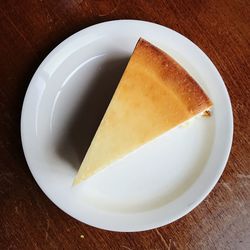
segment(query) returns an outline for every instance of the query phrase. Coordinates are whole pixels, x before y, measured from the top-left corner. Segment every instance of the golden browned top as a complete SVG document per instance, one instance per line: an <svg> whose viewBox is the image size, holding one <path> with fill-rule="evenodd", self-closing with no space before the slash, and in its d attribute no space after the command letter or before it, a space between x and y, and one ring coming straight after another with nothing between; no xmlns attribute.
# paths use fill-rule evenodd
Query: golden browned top
<svg viewBox="0 0 250 250"><path fill-rule="evenodd" d="M170 56L165 52L145 40L140 38L137 43L133 56L136 57L137 62L140 63L142 61L156 72L161 79L162 83L166 84L168 88L171 88L182 101L186 104L189 111L194 114L198 113L203 110L212 106L212 102L207 96L199 85L184 68L180 65Z"/></svg>

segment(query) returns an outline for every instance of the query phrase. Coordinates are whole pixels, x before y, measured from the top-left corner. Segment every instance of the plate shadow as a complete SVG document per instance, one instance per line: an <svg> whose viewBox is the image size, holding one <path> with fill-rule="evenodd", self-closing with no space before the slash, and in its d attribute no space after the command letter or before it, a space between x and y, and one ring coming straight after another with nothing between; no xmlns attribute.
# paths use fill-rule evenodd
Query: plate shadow
<svg viewBox="0 0 250 250"><path fill-rule="evenodd" d="M64 127L61 135L56 144L56 154L62 159L68 162L73 168L78 169L88 149L97 129L114 93L116 88L128 62L129 58L128 56L114 58L106 60L100 67L95 77L90 82L86 83L89 86L86 93L86 87L81 96L81 100L76 109L73 111Z"/></svg>

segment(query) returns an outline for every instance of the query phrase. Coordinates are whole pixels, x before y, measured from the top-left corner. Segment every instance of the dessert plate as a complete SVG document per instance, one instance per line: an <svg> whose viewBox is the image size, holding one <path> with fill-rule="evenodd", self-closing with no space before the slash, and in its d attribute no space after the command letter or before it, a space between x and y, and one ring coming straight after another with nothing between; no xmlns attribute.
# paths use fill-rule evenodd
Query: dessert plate
<svg viewBox="0 0 250 250"><path fill-rule="evenodd" d="M220 75L211 61L195 44L175 31L153 23L133 20L119 20L98 24L82 30L65 40L49 54L38 68L31 81L24 100L21 121L21 133L23 148L28 165L36 181L45 194L63 211L80 221L99 228L115 231L141 231L163 226L176 220L194 209L210 192L223 172L231 147L233 131L233 119L230 101L226 88ZM214 103L210 116L199 116L161 136L111 165L101 172L76 186L72 186L72 182L116 87L137 41L141 36L168 53L186 69L201 86Z"/></svg>

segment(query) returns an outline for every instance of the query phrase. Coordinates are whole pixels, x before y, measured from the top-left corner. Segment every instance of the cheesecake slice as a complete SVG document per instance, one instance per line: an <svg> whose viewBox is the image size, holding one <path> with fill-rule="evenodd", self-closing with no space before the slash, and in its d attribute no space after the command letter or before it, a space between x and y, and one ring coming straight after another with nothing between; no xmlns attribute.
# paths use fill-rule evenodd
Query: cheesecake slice
<svg viewBox="0 0 250 250"><path fill-rule="evenodd" d="M176 61L163 51L143 39L139 39L123 75L87 152L73 183L77 184L103 169L113 162L121 158L146 143L187 120L211 107L212 103L198 84Z"/></svg>

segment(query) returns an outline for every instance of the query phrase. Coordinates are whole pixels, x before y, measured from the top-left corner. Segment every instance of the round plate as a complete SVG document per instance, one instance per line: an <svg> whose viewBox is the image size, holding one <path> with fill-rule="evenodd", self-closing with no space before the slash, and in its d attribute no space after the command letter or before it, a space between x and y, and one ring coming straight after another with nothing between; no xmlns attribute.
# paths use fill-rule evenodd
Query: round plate
<svg viewBox="0 0 250 250"><path fill-rule="evenodd" d="M131 20L120 20L98 24L85 29L73 35L64 41L51 52L38 68L31 81L24 100L21 122L21 133L24 152L30 169L37 183L48 197L61 209L76 219L93 226L114 231L142 231L165 225L187 214L205 198L217 182L222 173L228 158L232 142L233 122L230 100L222 78L209 58L192 42L175 31L153 23ZM174 129L149 143L77 186L72 186L73 179L116 87L137 41L140 36L167 52L181 64L198 82L214 103L211 117L196 117L191 121Z"/></svg>

